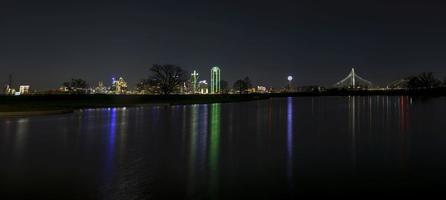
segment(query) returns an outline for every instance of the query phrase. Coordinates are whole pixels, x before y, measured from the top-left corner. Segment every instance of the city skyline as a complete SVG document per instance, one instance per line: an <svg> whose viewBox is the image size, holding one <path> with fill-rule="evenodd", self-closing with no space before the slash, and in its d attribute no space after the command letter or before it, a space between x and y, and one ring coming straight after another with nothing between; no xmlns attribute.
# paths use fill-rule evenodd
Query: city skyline
<svg viewBox="0 0 446 200"><path fill-rule="evenodd" d="M290 81L289 80L290 77L293 77L293 83L302 86L312 86L310 85L316 86L329 87L327 88L334 87L338 87L339 82L341 82L350 77L354 71L354 65L346 76L344 73L343 80L339 78L337 82L326 85L316 84L308 83L310 84L302 84L296 83L296 80L294 78L295 75L288 74L286 77L283 77L282 85L274 86L266 81L257 81L253 83L256 85L262 85L257 82L267 83L268 84L263 84L270 88L282 88L287 87ZM3 86L10 86L8 81L12 81L12 85L17 87L21 85L33 85L33 90L39 90L41 91L57 89L64 84L62 82L60 83L48 88L40 88L36 87L28 81L20 80L15 79L14 74L7 74L7 79L2 82ZM121 77L124 75L119 75L117 76L113 75L107 80L96 80L92 81L90 80L86 80L87 84L93 89L97 84L101 84L106 83L107 86L110 81L110 85L113 85L116 77ZM411 74L406 76L397 78L393 80L385 81L381 83L370 82L366 80L367 84L375 86L384 87L396 81L402 80L418 74ZM207 81L212 82L212 69L217 66L213 66L207 77L198 76L200 78L196 81ZM148 77L150 73L148 73L146 77L138 79L135 83L129 84L128 88L136 88L138 83L142 80ZM193 80L193 73L198 73L198 70L192 70L194 72L190 74L190 79ZM435 77L440 79L446 81L446 77ZM82 77L72 77L68 79L77 78L83 79ZM228 81L225 79L220 79L223 81ZM236 81L235 79L234 81L228 83L232 83ZM436 76L439 74L432 74ZM248 75L244 77L250 77ZM239 79L243 77L237 78Z"/></svg>
<svg viewBox="0 0 446 200"><path fill-rule="evenodd" d="M446 29L443 25L446 15L441 10L443 3L423 3L411 1L396 3L369 1L345 1L328 2L290 1L264 2L260 1L228 2L171 1L155 2L133 1L125 2L69 1L60 2L48 0L38 1L2 1L0 8L0 25L4 31L0 32L0 52L1 84L7 82L8 74L13 74L15 79L39 89L50 89L70 78L83 78L89 82L107 81L114 76L125 76L131 87L147 76L149 67L154 63L168 63L181 66L191 72L195 70L200 71L204 77L209 77L208 66L219 65L226 71L222 79L232 82L248 75L255 84L277 87L286 86L286 76L292 75L298 85L330 85L338 81L354 64L361 74L376 84L384 84L406 76L423 72L434 72L440 79L446 76L443 46L446 42L443 38Z"/></svg>
<svg viewBox="0 0 446 200"><path fill-rule="evenodd" d="M308 197L355 199L388 197L441 196L446 185L443 179L446 175L446 136L444 132L444 117L446 113L446 11L446 2L361 0L244 0L240 1L224 0L0 0L0 147L0 199L164 199L304 199Z"/></svg>

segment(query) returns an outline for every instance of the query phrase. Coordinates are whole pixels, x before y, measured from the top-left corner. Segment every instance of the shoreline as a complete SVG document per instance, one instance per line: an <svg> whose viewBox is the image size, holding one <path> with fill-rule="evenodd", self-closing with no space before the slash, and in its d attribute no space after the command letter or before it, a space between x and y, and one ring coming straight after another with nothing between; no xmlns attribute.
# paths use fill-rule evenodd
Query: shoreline
<svg viewBox="0 0 446 200"><path fill-rule="evenodd" d="M19 117L24 117L37 116L46 115L65 114L71 113L75 112L75 110L67 109L63 110L50 110L32 111L26 111L8 112L0 112L0 118L4 118Z"/></svg>
<svg viewBox="0 0 446 200"><path fill-rule="evenodd" d="M18 96L0 96L0 117L29 116L42 115L71 113L77 110L84 109L118 107L130 107L152 105L179 105L202 104L241 102L247 101L264 100L279 97L313 97L336 96L401 96L424 97L432 98L437 97L446 96L446 88L434 88L436 89L416 90L359 90L355 91L349 90L342 90L318 92L271 93L236 94L200 95L169 95L167 96L155 95L68 95L64 94L60 95L40 95Z"/></svg>
<svg viewBox="0 0 446 200"><path fill-rule="evenodd" d="M62 114L74 112L78 110L85 109L107 108L114 107L132 107L154 105L178 105L203 104L237 102L261 100L271 98L264 95L241 95L171 95L167 96L153 95L44 95L22 96L0 96L0 118L4 117L27 116L58 114Z"/></svg>

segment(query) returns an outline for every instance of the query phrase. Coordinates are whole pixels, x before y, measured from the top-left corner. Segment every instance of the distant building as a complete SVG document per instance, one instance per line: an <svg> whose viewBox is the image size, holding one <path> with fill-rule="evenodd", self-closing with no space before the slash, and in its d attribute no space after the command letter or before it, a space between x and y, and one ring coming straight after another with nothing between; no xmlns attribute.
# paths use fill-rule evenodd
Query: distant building
<svg viewBox="0 0 446 200"><path fill-rule="evenodd" d="M107 86L106 88L101 80L98 84L98 85L95 89L95 93L100 94L105 94L109 91L107 91Z"/></svg>
<svg viewBox="0 0 446 200"><path fill-rule="evenodd" d="M6 85L3 90L2 92L4 95L8 95L9 91L9 85Z"/></svg>
<svg viewBox="0 0 446 200"><path fill-rule="evenodd" d="M198 90L200 94L208 94L209 92L208 88L208 84L206 80L201 80L203 81L199 81L198 84Z"/></svg>
<svg viewBox="0 0 446 200"><path fill-rule="evenodd" d="M16 91L13 87L12 89L9 84L5 87L4 94L7 95L14 95Z"/></svg>
<svg viewBox="0 0 446 200"><path fill-rule="evenodd" d="M116 81L114 77L112 80L113 80L112 83L112 92L116 94L125 94L127 91L127 81L126 83L122 77L121 77L117 80Z"/></svg>
<svg viewBox="0 0 446 200"><path fill-rule="evenodd" d="M266 93L267 92L267 88L264 86L257 86L257 88L256 92L261 93Z"/></svg>
<svg viewBox="0 0 446 200"><path fill-rule="evenodd" d="M194 70L192 74L191 75L191 81L192 93L195 94L198 92L198 82L199 74Z"/></svg>
<svg viewBox="0 0 446 200"><path fill-rule="evenodd" d="M252 87L254 88L249 88L245 91L248 93L256 93L257 92L257 88L256 88Z"/></svg>
<svg viewBox="0 0 446 200"><path fill-rule="evenodd" d="M19 93L22 95L30 94L29 93L30 86L28 85L20 85L19 89Z"/></svg>
<svg viewBox="0 0 446 200"><path fill-rule="evenodd" d="M221 90L220 85L220 71L221 71L219 67L217 66L213 66L211 70L211 94L216 94L220 93Z"/></svg>

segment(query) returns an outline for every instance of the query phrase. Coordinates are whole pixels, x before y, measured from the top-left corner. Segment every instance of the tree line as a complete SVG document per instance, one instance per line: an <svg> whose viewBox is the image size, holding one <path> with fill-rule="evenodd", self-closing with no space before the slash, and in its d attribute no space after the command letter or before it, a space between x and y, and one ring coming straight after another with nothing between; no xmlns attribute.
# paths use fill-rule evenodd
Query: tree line
<svg viewBox="0 0 446 200"><path fill-rule="evenodd" d="M432 72L424 72L416 76L411 76L407 78L407 87L411 89L421 89L434 88L439 87L446 86L446 78L442 81L434 76Z"/></svg>

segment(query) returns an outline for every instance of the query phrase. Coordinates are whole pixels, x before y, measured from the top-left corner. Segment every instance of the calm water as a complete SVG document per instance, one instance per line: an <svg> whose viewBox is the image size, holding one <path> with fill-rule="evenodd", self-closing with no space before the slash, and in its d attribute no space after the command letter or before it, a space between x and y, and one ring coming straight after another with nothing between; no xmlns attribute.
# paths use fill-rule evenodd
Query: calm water
<svg viewBox="0 0 446 200"><path fill-rule="evenodd" d="M260 101L221 104L173 106L158 106L135 108L90 109L71 114L7 119L0 119L0 196L17 199L44 197L48 199L151 199L179 198L192 199L267 198L293 198L305 195L367 195L384 193L398 195L428 194L441 193L439 189L446 185L446 98L416 99L404 97L306 97L302 98L278 98Z"/></svg>

